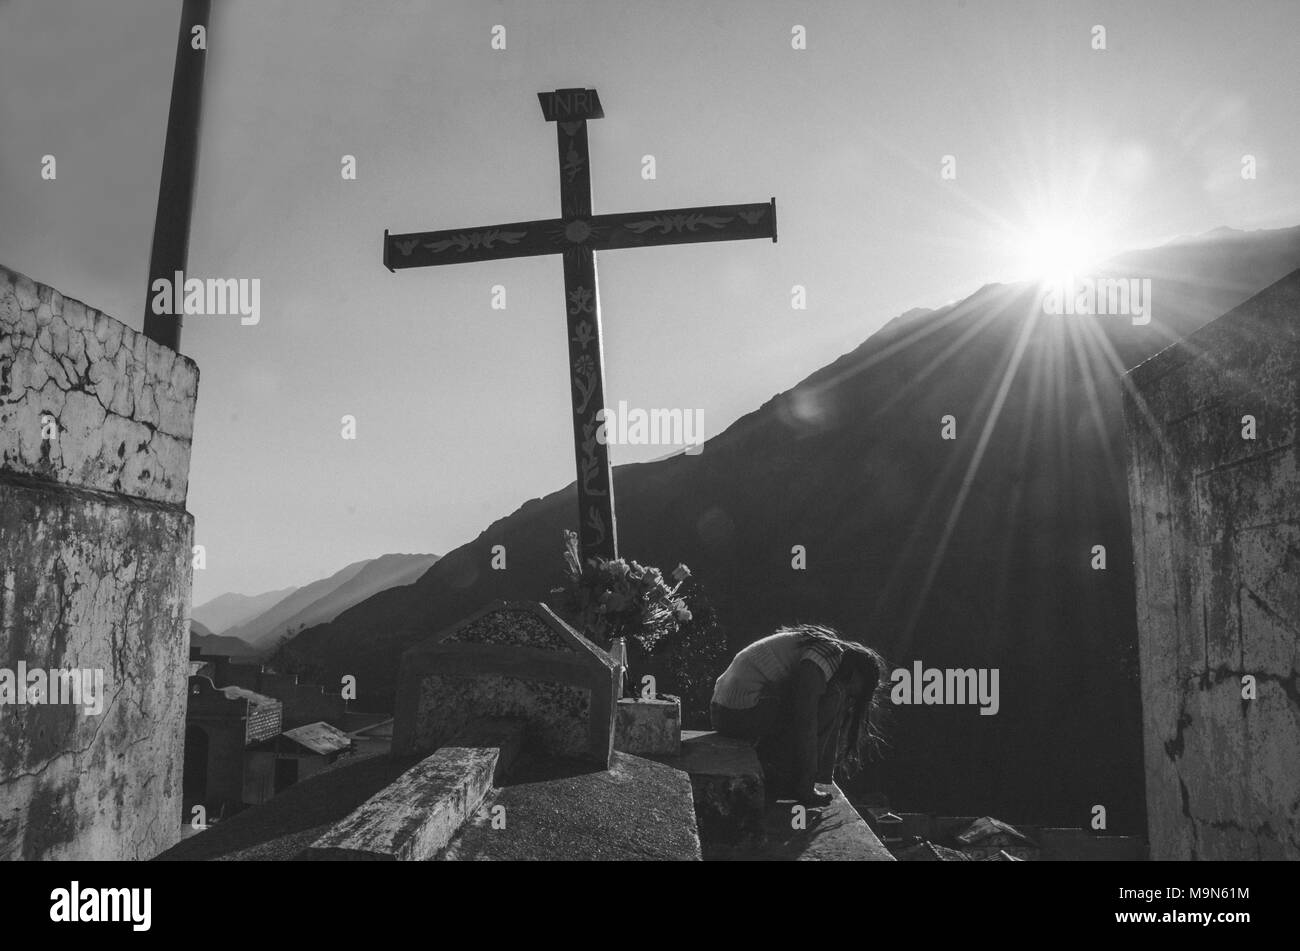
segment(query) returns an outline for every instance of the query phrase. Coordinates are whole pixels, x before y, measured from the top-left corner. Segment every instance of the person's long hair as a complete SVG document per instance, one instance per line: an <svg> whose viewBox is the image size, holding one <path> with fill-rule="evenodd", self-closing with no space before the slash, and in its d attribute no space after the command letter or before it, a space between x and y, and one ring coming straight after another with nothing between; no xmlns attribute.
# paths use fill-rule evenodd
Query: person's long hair
<svg viewBox="0 0 1300 951"><path fill-rule="evenodd" d="M845 638L832 628L810 624L801 624L781 630L802 635L801 643L829 643L842 651L838 666L829 684L843 688L851 683L854 673L859 673L866 688L856 694L846 693L837 764L846 776L852 776L861 771L866 762L878 757L885 744L882 727L884 687L888 684L889 673L887 663L879 653L861 642Z"/></svg>

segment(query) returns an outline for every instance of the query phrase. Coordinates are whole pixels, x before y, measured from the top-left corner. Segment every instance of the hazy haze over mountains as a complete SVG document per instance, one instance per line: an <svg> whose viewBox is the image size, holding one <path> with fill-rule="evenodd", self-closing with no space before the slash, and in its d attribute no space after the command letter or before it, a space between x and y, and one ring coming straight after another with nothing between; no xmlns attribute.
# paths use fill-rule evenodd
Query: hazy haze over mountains
<svg viewBox="0 0 1300 951"><path fill-rule="evenodd" d="M329 576L310 583L294 590L259 614L223 632L242 639L257 648L272 647L286 632L285 623L292 617L352 578L362 570L370 560L366 559L352 563Z"/></svg>
<svg viewBox="0 0 1300 951"><path fill-rule="evenodd" d="M223 594L201 605L194 607L191 613L192 620L200 622L210 633L220 634L264 612L285 597L297 590L293 585L285 588L251 596L231 592Z"/></svg>
<svg viewBox="0 0 1300 951"><path fill-rule="evenodd" d="M250 597L234 594L225 594L195 609L192 614L200 622L206 617L229 617L242 615L241 619L219 631L229 642L224 646L237 649L241 643L246 649L228 651L232 653L265 653L273 650L284 637L306 627L332 620L338 613L383 590L412 583L439 559L433 554L387 554L376 558L357 561L327 577L297 588ZM209 639L203 642L209 653L216 653L218 641ZM258 609L252 613L246 613L252 605Z"/></svg>
<svg viewBox="0 0 1300 951"><path fill-rule="evenodd" d="M273 649L284 636L314 625L330 621L344 610L383 590L413 583L438 560L438 556L430 554L388 554L347 568L330 578L298 590L264 614L229 632L246 640L258 649ZM316 595L309 601L304 598L306 594Z"/></svg>

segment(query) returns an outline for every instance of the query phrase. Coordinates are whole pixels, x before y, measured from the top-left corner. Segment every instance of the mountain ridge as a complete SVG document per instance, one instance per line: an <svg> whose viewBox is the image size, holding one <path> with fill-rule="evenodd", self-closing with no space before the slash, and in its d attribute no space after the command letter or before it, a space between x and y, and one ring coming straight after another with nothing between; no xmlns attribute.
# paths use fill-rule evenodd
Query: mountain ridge
<svg viewBox="0 0 1300 951"><path fill-rule="evenodd" d="M353 562L325 577L299 587L284 589L287 593L240 623L224 630L224 635L254 654L269 654L287 637L291 638L298 630L331 620L343 610L385 589L412 583L438 560L439 556L425 553L388 553L376 557ZM215 600L230 605L266 600L269 594L252 597L229 593Z"/></svg>
<svg viewBox="0 0 1300 951"><path fill-rule="evenodd" d="M292 631L295 627L302 628L331 620L348 608L381 591L413 583L438 561L439 555L412 553L389 553L367 561L359 571L279 624L276 630ZM266 643L262 647L274 647L275 643Z"/></svg>
<svg viewBox="0 0 1300 951"><path fill-rule="evenodd" d="M199 621L213 634L220 634L255 617L298 589L295 585L254 595L245 595L234 592L226 592L193 608L191 612L192 618Z"/></svg>

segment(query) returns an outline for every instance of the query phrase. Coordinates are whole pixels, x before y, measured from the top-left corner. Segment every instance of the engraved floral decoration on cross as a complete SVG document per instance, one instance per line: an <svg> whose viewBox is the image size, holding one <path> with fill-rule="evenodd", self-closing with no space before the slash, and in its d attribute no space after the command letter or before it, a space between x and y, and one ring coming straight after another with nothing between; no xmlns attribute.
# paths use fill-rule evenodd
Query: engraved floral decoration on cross
<svg viewBox="0 0 1300 951"><path fill-rule="evenodd" d="M584 320L578 323L574 332L573 341L578 344L584 351L594 339L594 334L590 323Z"/></svg>
<svg viewBox="0 0 1300 951"><path fill-rule="evenodd" d="M585 160L575 148L571 146L568 150L566 156L566 160L562 167L568 183L572 183L585 164Z"/></svg>
<svg viewBox="0 0 1300 951"><path fill-rule="evenodd" d="M596 454L598 423L593 420L583 424L583 438L581 444L582 455L581 470L584 492L590 496L603 496L607 494L605 488L592 482L600 476L600 464ZM603 538L603 526L599 531Z"/></svg>
<svg viewBox="0 0 1300 951"><path fill-rule="evenodd" d="M594 294L592 290L580 285L567 294L569 302L569 314L574 315L582 313L593 313Z"/></svg>
<svg viewBox="0 0 1300 951"><path fill-rule="evenodd" d="M702 213L658 214L650 218L625 223L624 227L638 234L642 234L657 228L662 235L674 232L693 232L703 226L719 230L734 219L730 216L706 215Z"/></svg>
<svg viewBox="0 0 1300 951"><path fill-rule="evenodd" d="M576 410L577 414L585 413L594 394L597 382L596 365L594 358L586 353L577 357L573 364L573 383L582 398Z"/></svg>
<svg viewBox="0 0 1300 951"><path fill-rule="evenodd" d="M672 634L680 623L691 620L692 615L684 597L678 596L678 590L691 573L687 565L679 564L671 574L672 586L658 568L619 558L609 559L599 556L582 560L580 552L578 534L565 530L564 561L565 584L552 590L553 606L599 643L608 644L616 637L629 637L649 653L663 638Z"/></svg>
<svg viewBox="0 0 1300 951"><path fill-rule="evenodd" d="M599 505L593 504L588 507L587 526L592 529L594 536L594 541L596 545L602 544L606 536L604 521Z"/></svg>
<svg viewBox="0 0 1300 951"><path fill-rule="evenodd" d="M482 248L489 250L498 242L511 245L516 244L527 235L527 231L509 231L498 229L490 229L485 231L457 234L443 240L425 243L423 246L436 253L452 248L462 252L473 249Z"/></svg>

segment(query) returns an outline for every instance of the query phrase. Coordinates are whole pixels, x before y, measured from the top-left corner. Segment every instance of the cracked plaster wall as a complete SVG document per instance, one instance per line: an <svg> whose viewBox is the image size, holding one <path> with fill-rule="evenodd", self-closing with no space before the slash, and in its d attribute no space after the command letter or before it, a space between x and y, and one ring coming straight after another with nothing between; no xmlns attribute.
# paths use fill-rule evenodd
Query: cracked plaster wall
<svg viewBox="0 0 1300 951"><path fill-rule="evenodd" d="M1149 837L1152 859L1300 859L1300 446L1300 273L1296 272L1130 373L1135 393L1126 391L1130 494L1137 588ZM1242 417L1256 417L1257 439L1242 438ZM1257 699L1243 699L1243 675L1256 677Z"/></svg>
<svg viewBox="0 0 1300 951"><path fill-rule="evenodd" d="M96 717L64 704L0 706L0 859L145 859L179 840L190 604L192 519L184 508L198 371L193 362L57 291L0 266L0 668L101 669L104 677L104 712ZM57 438L44 438L44 416L57 422Z"/></svg>

